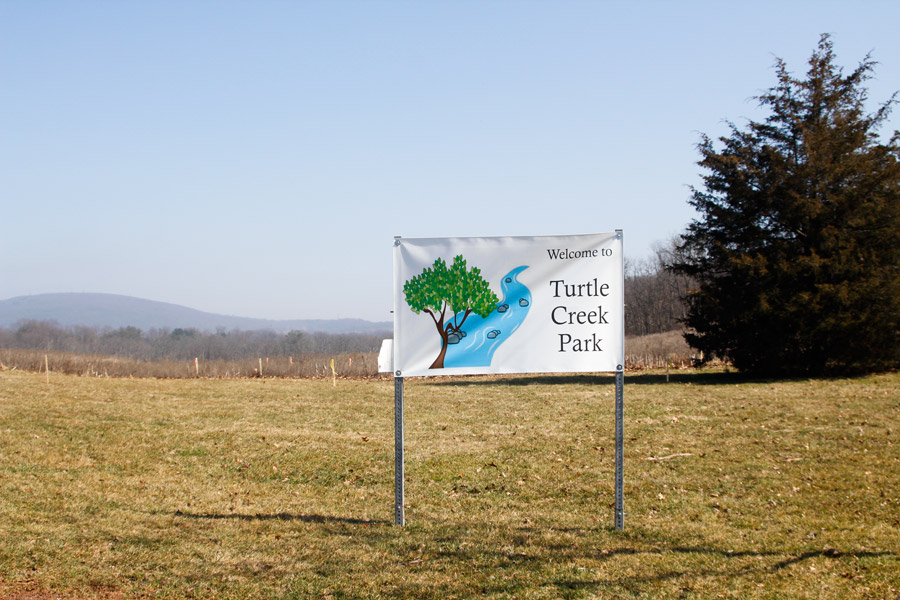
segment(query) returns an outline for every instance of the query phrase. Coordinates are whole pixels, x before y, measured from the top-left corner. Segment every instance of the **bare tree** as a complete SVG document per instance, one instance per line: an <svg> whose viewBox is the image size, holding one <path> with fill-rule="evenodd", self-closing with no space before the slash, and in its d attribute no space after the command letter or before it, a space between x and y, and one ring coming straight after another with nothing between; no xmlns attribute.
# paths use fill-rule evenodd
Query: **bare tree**
<svg viewBox="0 0 900 600"><path fill-rule="evenodd" d="M672 273L668 268L674 259L678 250L678 238L673 238L664 243L654 244L653 255L641 260L625 260L626 335L641 336L681 329L681 323L686 314L684 300L691 280L684 275Z"/></svg>

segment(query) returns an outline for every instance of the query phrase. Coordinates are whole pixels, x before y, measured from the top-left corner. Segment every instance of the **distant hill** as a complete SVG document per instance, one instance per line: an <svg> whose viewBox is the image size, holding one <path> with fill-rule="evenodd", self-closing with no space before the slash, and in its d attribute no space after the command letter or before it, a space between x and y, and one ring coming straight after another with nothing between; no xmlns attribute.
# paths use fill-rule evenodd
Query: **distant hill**
<svg viewBox="0 0 900 600"><path fill-rule="evenodd" d="M20 321L29 319L53 321L63 326L74 326L78 325L102 328L117 328L131 326L146 330L156 328L160 329L191 328L203 331L215 331L220 328L227 330L270 330L280 333L296 330L308 332L343 333L361 333L390 332L393 326L390 321L376 322L357 319L311 320L271 320L222 315L205 312L178 305L113 294L77 293L55 293L16 297L0 301L0 327L10 328Z"/></svg>

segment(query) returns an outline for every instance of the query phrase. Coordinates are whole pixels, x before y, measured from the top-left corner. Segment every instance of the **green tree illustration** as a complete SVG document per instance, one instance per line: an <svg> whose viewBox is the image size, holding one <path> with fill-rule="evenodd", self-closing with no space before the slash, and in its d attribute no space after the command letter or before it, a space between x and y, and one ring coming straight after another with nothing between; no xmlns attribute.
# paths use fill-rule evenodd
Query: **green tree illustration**
<svg viewBox="0 0 900 600"><path fill-rule="evenodd" d="M475 267L467 269L466 262L462 255L457 255L449 268L444 260L439 258L429 267L405 282L403 290L407 304L414 313L419 314L425 312L431 317L441 338L441 350L437 357L429 368L437 369L443 366L451 333L461 334L460 329L472 312L485 319L496 307L500 300L481 275L480 269Z"/></svg>

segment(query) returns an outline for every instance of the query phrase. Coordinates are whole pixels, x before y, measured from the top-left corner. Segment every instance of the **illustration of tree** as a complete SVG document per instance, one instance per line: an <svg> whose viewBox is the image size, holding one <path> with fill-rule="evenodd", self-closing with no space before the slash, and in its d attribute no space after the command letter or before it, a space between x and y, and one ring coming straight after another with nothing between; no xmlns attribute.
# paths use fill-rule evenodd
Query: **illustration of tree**
<svg viewBox="0 0 900 600"><path fill-rule="evenodd" d="M451 336L462 337L461 329L467 318L473 313L485 319L496 307L499 299L481 275L480 269L475 267L467 269L466 262L462 255L457 255L449 268L444 260L439 258L434 262L432 267L426 268L421 273L405 282L403 290L407 304L414 313L419 314L425 312L431 317L442 340L440 353L429 368L435 369L442 368Z"/></svg>

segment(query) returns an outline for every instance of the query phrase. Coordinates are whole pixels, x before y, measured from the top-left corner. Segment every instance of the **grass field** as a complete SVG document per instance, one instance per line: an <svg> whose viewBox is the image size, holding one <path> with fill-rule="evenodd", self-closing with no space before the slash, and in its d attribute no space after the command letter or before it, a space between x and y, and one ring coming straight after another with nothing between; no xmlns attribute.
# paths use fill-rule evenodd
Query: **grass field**
<svg viewBox="0 0 900 600"><path fill-rule="evenodd" d="M613 530L613 378L604 376L470 378L406 381L407 527L393 527L393 383L382 380L277 380L273 379L167 380L81 377L0 371L0 597L33 600L52 598L837 598L900 598L900 374L845 380L746 383L727 373L679 372L666 384L664 375L647 373L626 376L626 529Z"/></svg>

